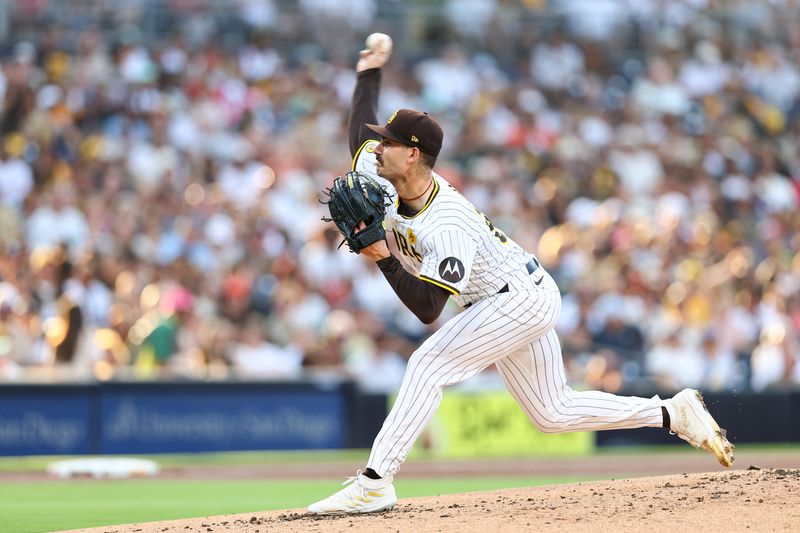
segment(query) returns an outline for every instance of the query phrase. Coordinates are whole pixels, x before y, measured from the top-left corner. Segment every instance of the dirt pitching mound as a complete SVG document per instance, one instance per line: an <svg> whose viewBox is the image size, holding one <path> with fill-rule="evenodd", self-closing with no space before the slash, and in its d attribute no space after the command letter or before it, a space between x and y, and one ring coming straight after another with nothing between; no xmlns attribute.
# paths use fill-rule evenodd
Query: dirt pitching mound
<svg viewBox="0 0 800 533"><path fill-rule="evenodd" d="M254 533L291 532L475 532L564 531L645 531L649 533L685 531L794 531L800 522L800 469L757 469L688 474L512 489L400 500L393 511L374 515L322 517L311 516L302 511L278 511L96 528L81 532L135 533L240 532Z"/></svg>

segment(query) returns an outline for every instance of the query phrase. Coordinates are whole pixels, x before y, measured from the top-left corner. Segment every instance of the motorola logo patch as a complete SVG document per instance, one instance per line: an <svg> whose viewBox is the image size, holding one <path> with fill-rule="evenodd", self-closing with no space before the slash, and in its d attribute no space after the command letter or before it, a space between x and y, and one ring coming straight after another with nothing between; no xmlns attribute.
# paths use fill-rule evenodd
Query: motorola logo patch
<svg viewBox="0 0 800 533"><path fill-rule="evenodd" d="M453 283L457 283L463 279L465 271L464 266L461 261L453 257L448 257L441 262L438 269L440 277L444 280Z"/></svg>

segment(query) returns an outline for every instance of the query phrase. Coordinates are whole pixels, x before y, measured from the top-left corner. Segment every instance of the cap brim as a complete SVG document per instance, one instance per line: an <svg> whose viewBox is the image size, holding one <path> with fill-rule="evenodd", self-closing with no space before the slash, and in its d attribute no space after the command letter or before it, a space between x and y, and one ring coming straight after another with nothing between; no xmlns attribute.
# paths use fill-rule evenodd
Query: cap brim
<svg viewBox="0 0 800 533"><path fill-rule="evenodd" d="M384 138L387 138L396 142L406 145L407 141L399 138L393 134L383 126L371 124L365 124L365 126L371 130Z"/></svg>

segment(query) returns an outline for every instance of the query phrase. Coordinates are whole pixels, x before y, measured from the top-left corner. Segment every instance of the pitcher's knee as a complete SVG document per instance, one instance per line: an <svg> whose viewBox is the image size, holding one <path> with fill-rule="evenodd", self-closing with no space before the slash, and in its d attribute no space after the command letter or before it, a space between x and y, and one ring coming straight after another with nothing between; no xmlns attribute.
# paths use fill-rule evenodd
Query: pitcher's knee
<svg viewBox="0 0 800 533"><path fill-rule="evenodd" d="M572 431L569 422L556 415L550 413L546 416L539 414L535 416L529 416L529 418L537 429L541 432L547 434L552 434Z"/></svg>
<svg viewBox="0 0 800 533"><path fill-rule="evenodd" d="M541 433L557 433L574 431L574 424L578 417L572 413L571 403L564 402L560 404L542 405L532 412L528 412L529 418Z"/></svg>

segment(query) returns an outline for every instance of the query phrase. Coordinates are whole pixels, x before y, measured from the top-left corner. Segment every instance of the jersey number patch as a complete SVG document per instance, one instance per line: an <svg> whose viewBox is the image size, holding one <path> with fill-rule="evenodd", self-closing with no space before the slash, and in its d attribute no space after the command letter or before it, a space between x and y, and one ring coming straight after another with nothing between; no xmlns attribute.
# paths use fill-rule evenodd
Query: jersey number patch
<svg viewBox="0 0 800 533"><path fill-rule="evenodd" d="M500 230L496 228L493 224L485 214L481 213L482 214L487 225L489 229L493 234L501 243L505 244L508 240L507 236Z"/></svg>

